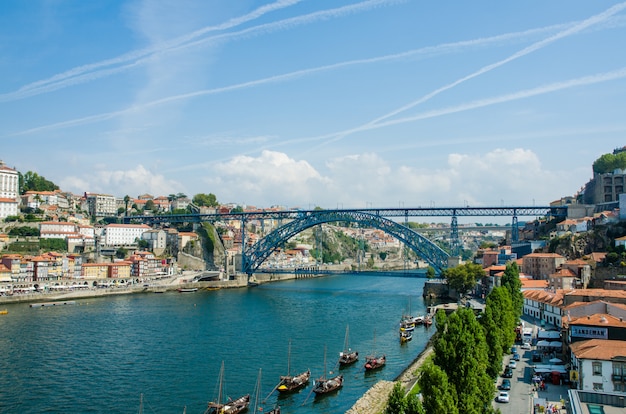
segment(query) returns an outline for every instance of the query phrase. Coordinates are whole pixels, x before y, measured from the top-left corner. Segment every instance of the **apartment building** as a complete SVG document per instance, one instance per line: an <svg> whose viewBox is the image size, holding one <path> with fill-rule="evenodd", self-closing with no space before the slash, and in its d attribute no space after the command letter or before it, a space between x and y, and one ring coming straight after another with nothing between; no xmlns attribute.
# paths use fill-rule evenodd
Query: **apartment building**
<svg viewBox="0 0 626 414"><path fill-rule="evenodd" d="M9 216L16 216L18 213L19 178L18 173L16 170L6 166L5 163L0 160L0 219L4 219Z"/></svg>
<svg viewBox="0 0 626 414"><path fill-rule="evenodd" d="M111 195L91 193L86 192L84 196L86 202L87 210L92 217L100 218L105 217L112 217L117 215L117 209L116 198Z"/></svg>

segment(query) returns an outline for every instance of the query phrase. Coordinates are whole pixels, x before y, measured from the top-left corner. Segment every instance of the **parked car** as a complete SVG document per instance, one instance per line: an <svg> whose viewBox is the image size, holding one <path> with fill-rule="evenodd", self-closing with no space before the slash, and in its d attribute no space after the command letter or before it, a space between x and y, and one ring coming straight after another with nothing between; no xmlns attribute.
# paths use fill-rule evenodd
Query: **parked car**
<svg viewBox="0 0 626 414"><path fill-rule="evenodd" d="M497 396L496 399L497 402L506 403L510 402L509 401L509 393L506 391L500 391Z"/></svg>
<svg viewBox="0 0 626 414"><path fill-rule="evenodd" d="M520 361L520 355L518 353L514 353L513 356L513 360L518 361Z"/></svg>
<svg viewBox="0 0 626 414"><path fill-rule="evenodd" d="M516 369L517 365L515 360L511 360L508 365L508 367L512 369Z"/></svg>
<svg viewBox="0 0 626 414"><path fill-rule="evenodd" d="M513 370L511 368L507 366L505 370L502 375L503 378L512 378L513 376Z"/></svg>
<svg viewBox="0 0 626 414"><path fill-rule="evenodd" d="M527 342L526 342L522 344L521 348L524 350L531 350L531 344Z"/></svg>
<svg viewBox="0 0 626 414"><path fill-rule="evenodd" d="M502 382L498 388L501 390L510 390L511 388L511 383L509 379L503 379Z"/></svg>
<svg viewBox="0 0 626 414"><path fill-rule="evenodd" d="M517 347L515 346L514 345L511 349L511 353L513 354L517 353Z"/></svg>

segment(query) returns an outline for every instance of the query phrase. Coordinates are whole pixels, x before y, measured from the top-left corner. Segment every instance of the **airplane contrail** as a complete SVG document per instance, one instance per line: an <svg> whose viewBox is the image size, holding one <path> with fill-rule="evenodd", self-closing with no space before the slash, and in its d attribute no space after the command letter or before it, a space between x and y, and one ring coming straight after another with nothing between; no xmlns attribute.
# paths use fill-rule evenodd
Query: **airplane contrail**
<svg viewBox="0 0 626 414"><path fill-rule="evenodd" d="M136 110L201 96L211 95L273 83L281 82L317 73L355 65L381 62L421 55L426 56L440 55L447 52L453 52L471 47L480 47L488 44L520 38L561 29L565 26L560 24L518 32L514 32L488 37L449 43L421 48L395 54L341 62L334 64L311 68L223 87L196 91L167 97L120 110L52 124L21 131L10 135L26 135L30 133L91 123L111 119ZM113 71L123 70L126 66L139 64L135 62L120 68L113 68L108 70ZM89 73L80 76L90 76Z"/></svg>
<svg viewBox="0 0 626 414"><path fill-rule="evenodd" d="M387 127L395 125L457 113L493 105L545 94L575 87L590 85L598 83L621 79L626 77L626 66L614 71L602 73L550 84L505 95L473 101L459 105L425 112L413 116L372 124L367 124L338 133L304 139L310 141L316 141L336 136L338 134L348 134ZM293 142L302 142L299 140L293 140Z"/></svg>
<svg viewBox="0 0 626 414"><path fill-rule="evenodd" d="M169 49L183 44L212 31L218 31L228 29L258 18L269 12L273 11L299 3L304 0L279 0L274 3L262 6L252 12L242 16L231 19L224 23L214 26L208 26L184 35L141 49L125 53L117 57L90 64L77 67L43 80L37 81L22 87L17 91L25 91L37 88L43 85L55 82L81 74L99 68L127 62L165 49Z"/></svg>
<svg viewBox="0 0 626 414"><path fill-rule="evenodd" d="M383 5L403 2L407 0L369 0L333 9L324 10L257 26L236 32L213 36L204 39L194 40L209 32L229 29L260 17L269 12L298 3L304 0L282 0L269 5L263 6L251 13L228 21L216 26L209 26L180 37L146 48L130 52L111 59L74 68L46 79L34 82L24 86L15 91L0 95L0 102L5 102L17 100L61 89L70 86L95 80L103 77L122 72L145 63L155 56L205 44L252 34L267 32L309 23L317 20L340 17L347 14L369 9ZM106 66L123 65L116 68L102 69Z"/></svg>
<svg viewBox="0 0 626 414"><path fill-rule="evenodd" d="M537 42L497 62L485 66L474 72L451 83L437 89L424 96L419 99L412 102L369 122L368 124L374 124L403 112L429 100L434 97L443 92L453 88L458 85L497 68L540 49L558 40L577 33L591 26L599 23L603 21L626 8L626 2L624 2L613 6L603 12L575 24L547 38Z"/></svg>

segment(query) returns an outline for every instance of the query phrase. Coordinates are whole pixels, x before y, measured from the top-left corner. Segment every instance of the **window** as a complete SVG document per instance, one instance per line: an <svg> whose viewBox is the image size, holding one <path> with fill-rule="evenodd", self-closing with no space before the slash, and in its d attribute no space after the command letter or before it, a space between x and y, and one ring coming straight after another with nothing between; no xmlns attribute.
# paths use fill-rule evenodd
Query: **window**
<svg viewBox="0 0 626 414"><path fill-rule="evenodd" d="M593 361L592 366L593 375L602 375L602 363L600 362L594 362ZM595 384L594 385L595 387Z"/></svg>
<svg viewBox="0 0 626 414"><path fill-rule="evenodd" d="M602 391L603 389L603 384L601 383L593 383L593 390L596 391Z"/></svg>

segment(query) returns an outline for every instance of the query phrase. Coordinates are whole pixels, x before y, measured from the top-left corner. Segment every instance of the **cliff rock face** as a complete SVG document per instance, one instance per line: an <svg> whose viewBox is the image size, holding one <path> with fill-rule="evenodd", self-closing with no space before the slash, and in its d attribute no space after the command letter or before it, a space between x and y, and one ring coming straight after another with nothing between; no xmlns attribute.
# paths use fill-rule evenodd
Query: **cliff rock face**
<svg viewBox="0 0 626 414"><path fill-rule="evenodd" d="M556 239L553 239L550 244L550 251L561 255L569 259L578 259L593 252L605 251L609 245L610 241L607 235L607 228L600 228L588 232L577 235L570 235Z"/></svg>

